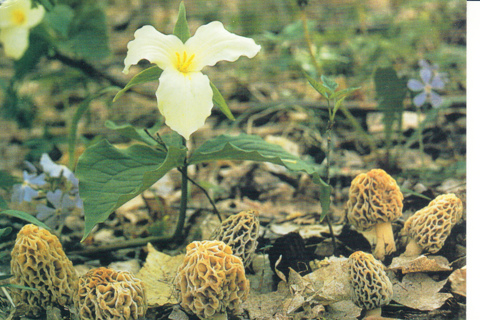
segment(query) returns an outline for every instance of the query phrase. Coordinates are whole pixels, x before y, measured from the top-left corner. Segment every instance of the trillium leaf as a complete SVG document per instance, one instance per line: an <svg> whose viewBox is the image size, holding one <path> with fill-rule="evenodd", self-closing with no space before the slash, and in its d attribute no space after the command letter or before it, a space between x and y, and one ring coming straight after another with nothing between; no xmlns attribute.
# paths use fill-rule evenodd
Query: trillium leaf
<svg viewBox="0 0 480 320"><path fill-rule="evenodd" d="M125 87L116 94L113 100L114 103L119 98L127 91L132 87L141 84L148 82L154 81L158 81L162 72L162 70L157 66L153 66L151 67L146 69L142 71L136 75L129 81Z"/></svg>
<svg viewBox="0 0 480 320"><path fill-rule="evenodd" d="M10 234L12 230L12 228L11 227L8 227L0 229L0 238L4 237ZM2 280L1 277L0 280Z"/></svg>
<svg viewBox="0 0 480 320"><path fill-rule="evenodd" d="M281 165L293 171L300 172L305 172L309 174L315 183L319 185L321 193L320 201L322 208L322 219L329 210L330 200L330 186L323 181L314 166L287 152L280 146L268 143L258 136L243 134L237 136L221 135L206 142L193 152L187 164L195 164L212 161L221 160L245 160L265 162Z"/></svg>
<svg viewBox="0 0 480 320"><path fill-rule="evenodd" d="M159 144L143 130L136 128L129 124L123 125L118 125L108 119L105 123L105 126L110 129L114 130L118 133L124 137L144 143L151 146L155 146ZM156 125L149 130L148 129L149 133L154 133L160 128Z"/></svg>
<svg viewBox="0 0 480 320"><path fill-rule="evenodd" d="M82 242L86 238L96 224L104 222L113 211L148 188L172 169L183 165L187 149L170 146L167 153L145 145L136 144L124 149L118 149L104 139L88 148L79 159L75 174L79 180L79 193L84 202L85 220L85 230Z"/></svg>
<svg viewBox="0 0 480 320"><path fill-rule="evenodd" d="M228 119L234 121L235 119L228 106L225 100L220 92L212 82L210 82L210 85L212 89L213 93L213 102L224 114Z"/></svg>
<svg viewBox="0 0 480 320"><path fill-rule="evenodd" d="M312 87L325 98L328 99L329 99L329 95L325 86L311 77L306 73L304 73L305 76Z"/></svg>
<svg viewBox="0 0 480 320"><path fill-rule="evenodd" d="M179 11L177 20L176 24L174 28L173 34L176 36L184 43L190 38L190 34L186 17L186 12L185 7L183 1L182 1L179 6Z"/></svg>
<svg viewBox="0 0 480 320"><path fill-rule="evenodd" d="M0 215L4 214L13 217L18 218L36 225L45 229L50 230L50 228L42 222L30 214L22 211L9 209L0 212Z"/></svg>

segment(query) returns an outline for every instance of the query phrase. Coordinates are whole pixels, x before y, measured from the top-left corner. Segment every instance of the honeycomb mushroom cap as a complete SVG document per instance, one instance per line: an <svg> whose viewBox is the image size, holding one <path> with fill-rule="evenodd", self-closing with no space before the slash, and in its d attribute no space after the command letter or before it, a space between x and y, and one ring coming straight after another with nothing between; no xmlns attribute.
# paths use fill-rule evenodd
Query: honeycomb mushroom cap
<svg viewBox="0 0 480 320"><path fill-rule="evenodd" d="M147 303L145 295L145 287L142 281L134 277L130 272L124 271L117 271L109 268L102 267L91 270L81 277L78 282L78 291L74 299L76 309L79 315L80 319L114 320L138 319L146 314L147 307Z"/></svg>
<svg viewBox="0 0 480 320"><path fill-rule="evenodd" d="M240 304L247 299L249 291L249 281L246 279L244 267L241 259L233 254L231 248L220 241L207 241L195 241L188 245L185 257L183 262L180 266L175 280L176 290L176 296L180 304L187 312L195 314L201 319L210 319L216 313L220 313L231 312L235 314L241 311Z"/></svg>
<svg viewBox="0 0 480 320"><path fill-rule="evenodd" d="M241 258L245 266L248 266L252 260L258 243L257 241L259 234L260 226L258 216L258 212L254 210L247 211L243 211L237 214L232 215L222 222L222 224L211 234L211 239L221 241L232 248L233 254Z"/></svg>
<svg viewBox="0 0 480 320"><path fill-rule="evenodd" d="M11 272L13 276L11 283L17 285L35 288L38 290L12 290L12 298L17 306L23 306L27 309L26 314L37 314L46 309L46 306L57 304L62 306L67 305L72 303L72 298L76 288L78 276L71 262L64 253L62 246L58 238L45 229L41 229L33 224L28 224L23 227L17 235L14 247L11 253Z"/></svg>
<svg viewBox="0 0 480 320"><path fill-rule="evenodd" d="M366 173L360 174L352 181L349 191L349 199L347 203L348 211L347 217L349 222L355 226L358 230L363 231L370 229L377 224L381 222L390 222L396 219L402 215L403 205L403 196L395 180L382 169L374 169Z"/></svg>
<svg viewBox="0 0 480 320"><path fill-rule="evenodd" d="M461 219L463 212L463 205L461 200L453 194L445 194L437 197L430 202L428 206L418 211L405 222L404 231L424 251L431 253L436 253L442 248L454 225Z"/></svg>
<svg viewBox="0 0 480 320"><path fill-rule="evenodd" d="M379 308L384 305L388 304L391 300L393 295L393 290L391 282L386 274L384 265L373 257L373 255L360 251L358 251L349 256L348 266L349 278L352 288L352 301L358 306L366 310L371 310Z"/></svg>

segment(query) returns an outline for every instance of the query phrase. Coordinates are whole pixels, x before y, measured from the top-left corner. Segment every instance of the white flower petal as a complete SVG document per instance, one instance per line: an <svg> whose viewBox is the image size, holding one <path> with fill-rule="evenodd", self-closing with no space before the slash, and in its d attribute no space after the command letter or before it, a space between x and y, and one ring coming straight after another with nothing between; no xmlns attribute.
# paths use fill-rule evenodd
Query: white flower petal
<svg viewBox="0 0 480 320"><path fill-rule="evenodd" d="M229 32L224 28L221 22L215 21L206 25L200 26L197 30L194 36L187 40L185 44L187 51L195 54L194 67L194 71L199 71L205 66L213 66L219 61L225 60L231 62L236 60L243 55L252 58L259 52L261 46L256 44L253 39L239 36Z"/></svg>
<svg viewBox="0 0 480 320"><path fill-rule="evenodd" d="M441 105L443 101L442 97L435 92L433 91L431 91L430 96L430 101L432 105L432 107L437 108Z"/></svg>
<svg viewBox="0 0 480 320"><path fill-rule="evenodd" d="M210 115L213 104L212 100L213 94L208 77L200 72L191 72L187 74L182 73L173 68L169 68L164 70L160 78L160 84L156 93L159 110L164 117L167 125L188 140L189 136L205 123L206 118Z"/></svg>
<svg viewBox="0 0 480 320"><path fill-rule="evenodd" d="M36 8L32 8L26 12L26 26L30 28L31 28L39 24L42 20L44 16L45 12L45 10L43 6L39 5L38 4Z"/></svg>
<svg viewBox="0 0 480 320"><path fill-rule="evenodd" d="M425 92L423 92L414 97L413 102L415 106L420 107L425 103L427 96Z"/></svg>
<svg viewBox="0 0 480 320"><path fill-rule="evenodd" d="M410 90L415 91L419 91L424 89L425 85L421 82L415 79L410 79L407 84L407 86Z"/></svg>
<svg viewBox="0 0 480 320"><path fill-rule="evenodd" d="M158 31L152 26L147 25L137 30L134 35L135 39L129 42L127 46L128 50L127 55L124 61L125 65L124 73L128 73L130 66L138 63L140 60L145 59L158 65L162 70L172 66L176 63L176 57L175 52L184 52L184 45L180 39L173 35L165 35Z"/></svg>
<svg viewBox="0 0 480 320"><path fill-rule="evenodd" d="M29 31L27 28L17 27L9 27L0 30L0 40L3 44L6 56L10 57L17 60L21 58L27 49L29 44Z"/></svg>

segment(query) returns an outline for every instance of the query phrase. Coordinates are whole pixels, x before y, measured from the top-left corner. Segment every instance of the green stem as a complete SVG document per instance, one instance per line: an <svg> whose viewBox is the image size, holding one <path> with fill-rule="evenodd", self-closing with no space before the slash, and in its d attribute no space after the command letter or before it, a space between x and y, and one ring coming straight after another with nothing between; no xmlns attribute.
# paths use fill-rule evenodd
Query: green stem
<svg viewBox="0 0 480 320"><path fill-rule="evenodd" d="M311 61L314 66L317 73L319 75L322 73L321 68L316 59L315 56L313 48L313 44L308 28L308 21L305 9L303 6L300 10L300 15L303 27L305 39L307 44L307 46Z"/></svg>
<svg viewBox="0 0 480 320"><path fill-rule="evenodd" d="M187 164L185 159L184 165L180 168L177 169L182 173L181 190L181 199L179 211L179 215L175 232L174 231L173 240L178 243L183 242L183 234L184 226L186 218L186 214L188 198L188 187ZM186 144L186 140L182 138L184 147Z"/></svg>
<svg viewBox="0 0 480 320"><path fill-rule="evenodd" d="M327 148L326 157L327 161L326 170L326 182L330 187L330 161L331 139L331 133L333 128L334 122L334 116L332 116L329 120L327 126L326 135L327 133ZM330 212L327 212L325 215L329 229L330 235L331 233L333 247L334 249L334 255L338 254L337 253L336 239L334 234L332 225L330 217ZM330 107L330 100L326 100L328 101L328 106ZM334 104L335 106L335 102L334 100ZM330 112L330 108L329 109Z"/></svg>
<svg viewBox="0 0 480 320"><path fill-rule="evenodd" d="M421 120L421 115L420 108L416 108L417 113L418 133L418 141L421 154L421 157L422 169L425 168L424 148L423 139L423 123L421 123L420 118ZM423 172L423 170L420 171Z"/></svg>

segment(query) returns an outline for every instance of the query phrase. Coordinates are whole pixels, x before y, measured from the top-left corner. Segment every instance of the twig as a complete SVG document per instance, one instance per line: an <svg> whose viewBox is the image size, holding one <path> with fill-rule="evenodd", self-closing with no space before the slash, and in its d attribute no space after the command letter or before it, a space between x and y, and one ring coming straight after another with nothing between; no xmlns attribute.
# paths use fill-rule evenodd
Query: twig
<svg viewBox="0 0 480 320"><path fill-rule="evenodd" d="M222 221L222 219L220 214L216 207L216 206L213 200L208 193L208 191L197 183L194 180L187 176L187 178L189 181L200 189L201 189L204 194L205 194L213 208L213 212L216 214L220 221L221 223Z"/></svg>

